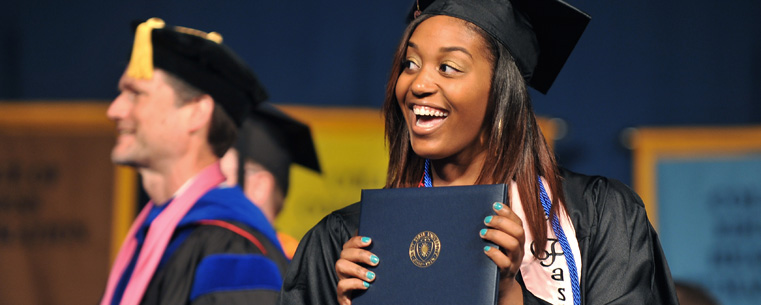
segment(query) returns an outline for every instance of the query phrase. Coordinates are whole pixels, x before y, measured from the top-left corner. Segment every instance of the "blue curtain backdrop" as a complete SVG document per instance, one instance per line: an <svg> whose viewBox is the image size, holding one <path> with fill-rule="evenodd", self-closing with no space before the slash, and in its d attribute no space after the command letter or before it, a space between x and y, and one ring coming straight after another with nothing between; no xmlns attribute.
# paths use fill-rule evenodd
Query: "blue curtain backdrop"
<svg viewBox="0 0 761 305"><path fill-rule="evenodd" d="M69 1L38 0L34 1L6 1L0 11L0 100L112 99L116 94L116 84L125 64L131 43L130 22L135 19L159 16L168 23L221 32L226 42L250 64L267 87L273 102L292 104L377 107L381 105L392 53L404 27L404 16L412 0L333 1L99 1L91 0ZM568 124L568 135L557 143L558 156L563 165L579 172L605 175L631 183L631 154L619 144L619 133L626 127L649 125L761 124L761 2L752 0L711 1L707 0L643 1L619 0L615 1L570 1L576 6L592 15L592 21L554 86L546 97L534 91L535 109L540 115L563 118Z"/></svg>

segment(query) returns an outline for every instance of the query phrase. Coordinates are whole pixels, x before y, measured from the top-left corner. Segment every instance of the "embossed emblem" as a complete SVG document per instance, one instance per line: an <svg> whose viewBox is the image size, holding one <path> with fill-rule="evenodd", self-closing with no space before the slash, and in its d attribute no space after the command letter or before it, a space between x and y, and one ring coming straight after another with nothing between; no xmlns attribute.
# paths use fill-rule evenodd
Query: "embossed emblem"
<svg viewBox="0 0 761 305"><path fill-rule="evenodd" d="M441 243L436 234L430 231L423 231L415 236L410 244L409 253L410 259L414 265L423 268L427 267L434 263L439 257L441 247Z"/></svg>

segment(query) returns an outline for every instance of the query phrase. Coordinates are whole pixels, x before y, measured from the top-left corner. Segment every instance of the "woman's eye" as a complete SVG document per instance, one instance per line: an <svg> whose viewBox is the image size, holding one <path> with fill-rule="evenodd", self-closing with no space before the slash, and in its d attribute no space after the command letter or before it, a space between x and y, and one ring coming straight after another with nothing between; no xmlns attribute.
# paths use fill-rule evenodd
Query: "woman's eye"
<svg viewBox="0 0 761 305"><path fill-rule="evenodd" d="M403 64L403 69L406 70L412 70L417 68L418 66L414 61L410 60L405 60Z"/></svg>
<svg viewBox="0 0 761 305"><path fill-rule="evenodd" d="M444 73L446 74L450 74L458 72L460 72L459 70L447 64L442 64L439 66L439 70Z"/></svg>

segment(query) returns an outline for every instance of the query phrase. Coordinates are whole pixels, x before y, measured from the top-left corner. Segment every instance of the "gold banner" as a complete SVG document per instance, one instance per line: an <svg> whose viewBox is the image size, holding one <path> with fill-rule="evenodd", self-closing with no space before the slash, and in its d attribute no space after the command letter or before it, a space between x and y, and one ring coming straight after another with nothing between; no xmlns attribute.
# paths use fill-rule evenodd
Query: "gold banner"
<svg viewBox="0 0 761 305"><path fill-rule="evenodd" d="M330 212L360 200L360 190L364 188L381 188L385 183L386 170L388 158L384 141L384 124L379 110L366 108L349 108L293 106L279 107L285 112L310 126L322 171L320 175L298 165L292 166L289 193L284 207L276 222L277 229L299 239L316 223Z"/></svg>

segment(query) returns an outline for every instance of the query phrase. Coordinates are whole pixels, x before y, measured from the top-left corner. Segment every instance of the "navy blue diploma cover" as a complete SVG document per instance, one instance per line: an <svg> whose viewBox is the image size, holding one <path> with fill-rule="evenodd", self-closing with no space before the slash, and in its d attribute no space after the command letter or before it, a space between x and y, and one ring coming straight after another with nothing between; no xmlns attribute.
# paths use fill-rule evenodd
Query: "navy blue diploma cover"
<svg viewBox="0 0 761 305"><path fill-rule="evenodd" d="M504 184L492 185L362 190L359 235L372 237L372 245L367 249L379 257L380 262L376 268L368 265L368 269L376 273L376 278L368 290L356 293L352 305L382 304L496 304L498 288L498 267L483 251L484 246L497 246L479 237L479 231L486 227L483 222L486 216L493 215L492 205L495 201L507 204L508 187Z"/></svg>

